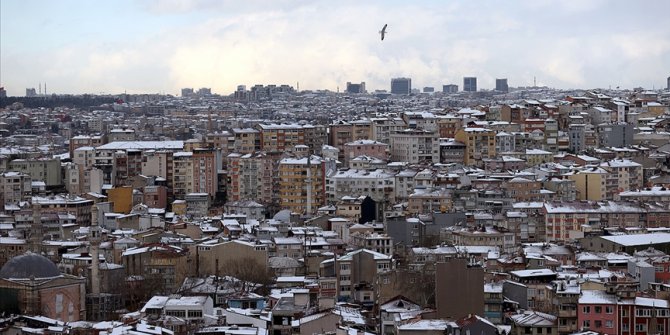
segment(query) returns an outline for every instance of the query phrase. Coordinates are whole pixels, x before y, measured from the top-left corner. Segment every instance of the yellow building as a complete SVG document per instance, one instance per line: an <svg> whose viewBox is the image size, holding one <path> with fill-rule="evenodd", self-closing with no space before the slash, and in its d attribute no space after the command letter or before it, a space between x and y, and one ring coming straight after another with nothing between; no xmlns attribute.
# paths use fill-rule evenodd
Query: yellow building
<svg viewBox="0 0 670 335"><path fill-rule="evenodd" d="M226 270L230 261L236 259L242 259L255 262L262 268L268 268L268 247L263 244L256 244L237 240L213 244L201 244L197 246L198 267L197 272L199 276L206 276L215 275L219 276L228 275L234 275Z"/></svg>
<svg viewBox="0 0 670 335"><path fill-rule="evenodd" d="M326 162L323 158L316 156L301 158L285 158L280 161L279 166L280 183L279 185L280 205L282 209L288 209L296 213L301 213L311 214L315 213L318 208L325 205L326 194L325 189Z"/></svg>
<svg viewBox="0 0 670 335"><path fill-rule="evenodd" d="M108 200L113 203L113 211L116 213L122 213L126 214L130 213L133 205L132 201L133 197L133 188L128 186L124 186L122 187L116 187L108 190Z"/></svg>
<svg viewBox="0 0 670 335"><path fill-rule="evenodd" d="M175 214L176 215L184 215L186 214L187 204L185 200L175 200L172 204L172 210Z"/></svg>
<svg viewBox="0 0 670 335"><path fill-rule="evenodd" d="M574 180L577 192L577 200L590 200L597 201L606 199L606 180L608 175L607 171L601 168L589 168L587 169L568 176L569 180Z"/></svg>
<svg viewBox="0 0 670 335"><path fill-rule="evenodd" d="M553 162L553 153L548 151L537 149L526 149L526 158L527 166L530 167L538 165L545 163Z"/></svg>
<svg viewBox="0 0 670 335"><path fill-rule="evenodd" d="M471 128L470 127L461 129L456 132L455 140L465 144L466 146L464 160L464 165L470 165L483 166L483 158L494 158L496 155L496 143L495 141L496 135L495 131L484 128Z"/></svg>

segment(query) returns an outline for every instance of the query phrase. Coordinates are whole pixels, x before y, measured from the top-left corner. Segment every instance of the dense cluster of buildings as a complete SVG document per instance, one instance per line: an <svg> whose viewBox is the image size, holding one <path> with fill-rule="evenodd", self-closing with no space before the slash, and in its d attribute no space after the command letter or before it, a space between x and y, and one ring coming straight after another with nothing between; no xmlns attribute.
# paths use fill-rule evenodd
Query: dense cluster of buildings
<svg viewBox="0 0 670 335"><path fill-rule="evenodd" d="M464 78L464 92L446 84L443 92L416 93L409 78L395 78L390 92L366 93L365 83L347 83L346 93L298 91L287 85L241 86L230 96L221 97L206 89L183 89L181 96L119 96L115 103L85 108L27 108L17 102L0 110L0 330L15 334L326 334L663 334L670 330L670 91L561 91L543 88L510 89L505 78L496 81L496 91L477 91L476 78Z"/></svg>

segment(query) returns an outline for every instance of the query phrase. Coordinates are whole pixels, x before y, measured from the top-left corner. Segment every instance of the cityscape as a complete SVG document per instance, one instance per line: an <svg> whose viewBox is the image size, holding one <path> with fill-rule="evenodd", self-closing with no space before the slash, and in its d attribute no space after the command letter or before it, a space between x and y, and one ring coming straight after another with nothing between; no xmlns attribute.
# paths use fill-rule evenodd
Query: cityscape
<svg viewBox="0 0 670 335"><path fill-rule="evenodd" d="M670 334L670 32L664 19L670 4L660 1L636 4L590 0L577 4L558 1L512 2L505 8L464 2L401 4L393 2L343 3L164 1L2 1L0 14L0 335L275 335L300 334L369 335L615 335ZM454 28L434 40L452 39L452 45L423 44L430 28ZM566 26L535 25L553 16ZM527 42L545 54L517 49ZM494 29L481 22L508 18ZM551 38L556 49L546 49L544 38ZM614 22L624 17L630 20L625 28ZM97 16L119 10L119 17ZM504 35L510 48L499 49Z"/></svg>

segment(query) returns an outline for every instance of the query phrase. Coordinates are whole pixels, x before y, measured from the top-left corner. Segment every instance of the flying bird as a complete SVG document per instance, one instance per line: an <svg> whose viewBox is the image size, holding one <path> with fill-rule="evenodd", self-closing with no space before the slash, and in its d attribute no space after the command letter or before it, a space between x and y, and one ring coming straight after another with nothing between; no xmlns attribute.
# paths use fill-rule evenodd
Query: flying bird
<svg viewBox="0 0 670 335"><path fill-rule="evenodd" d="M386 32L387 24L385 24L382 29L382 30L379 31L380 35L381 35L381 39L383 42Z"/></svg>

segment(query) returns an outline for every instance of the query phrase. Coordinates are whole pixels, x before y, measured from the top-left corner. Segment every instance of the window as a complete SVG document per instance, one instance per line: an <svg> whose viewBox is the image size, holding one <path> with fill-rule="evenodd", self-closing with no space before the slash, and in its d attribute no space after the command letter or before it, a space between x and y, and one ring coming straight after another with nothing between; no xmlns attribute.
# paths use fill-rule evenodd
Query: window
<svg viewBox="0 0 670 335"><path fill-rule="evenodd" d="M646 331L646 324L636 324L635 327L635 331L637 332L641 332Z"/></svg>
<svg viewBox="0 0 670 335"><path fill-rule="evenodd" d="M597 314L601 314L602 312L602 307L600 306L595 306L595 313Z"/></svg>
<svg viewBox="0 0 670 335"><path fill-rule="evenodd" d="M613 307L611 306L606 306L605 309L605 313L608 314L612 314L613 312Z"/></svg>
<svg viewBox="0 0 670 335"><path fill-rule="evenodd" d="M583 313L585 314L589 314L590 312L590 306L584 306L583 309Z"/></svg>
<svg viewBox="0 0 670 335"><path fill-rule="evenodd" d="M590 328L590 320L584 320L583 323L583 328Z"/></svg>
<svg viewBox="0 0 670 335"><path fill-rule="evenodd" d="M613 321L611 320L606 320L605 323L605 328L613 328Z"/></svg>

